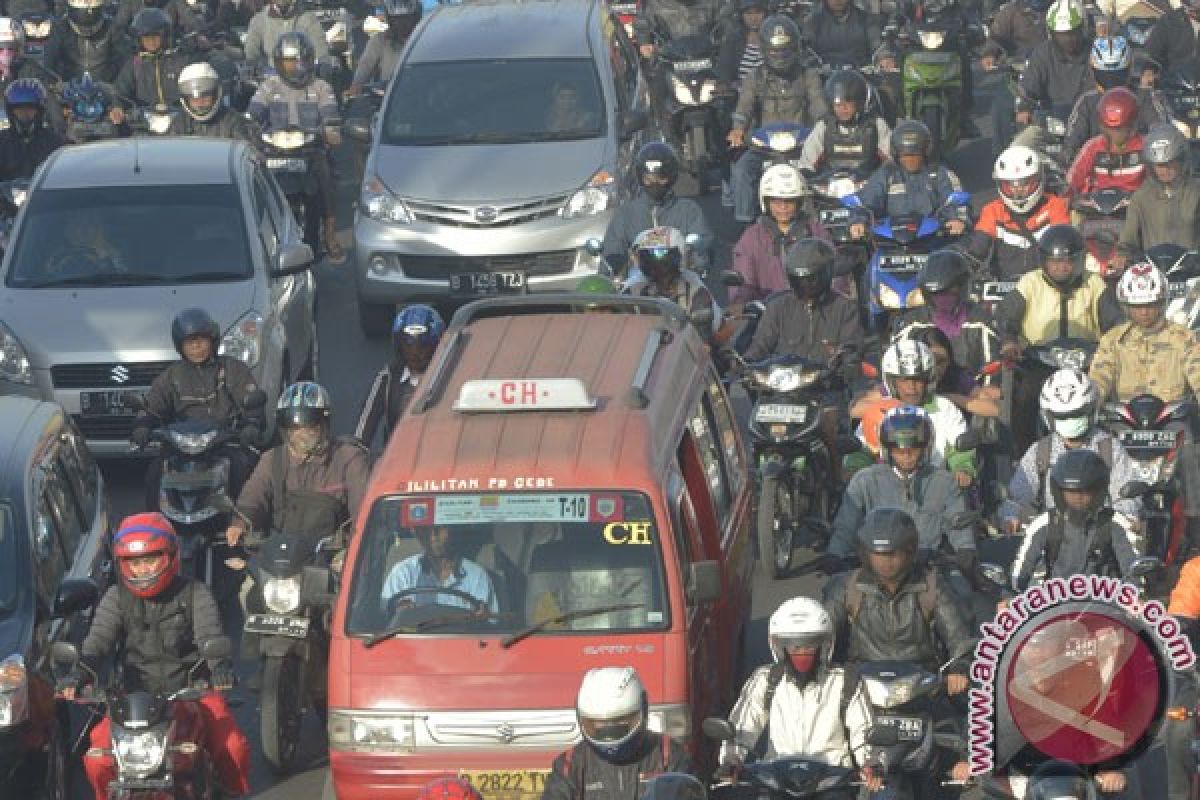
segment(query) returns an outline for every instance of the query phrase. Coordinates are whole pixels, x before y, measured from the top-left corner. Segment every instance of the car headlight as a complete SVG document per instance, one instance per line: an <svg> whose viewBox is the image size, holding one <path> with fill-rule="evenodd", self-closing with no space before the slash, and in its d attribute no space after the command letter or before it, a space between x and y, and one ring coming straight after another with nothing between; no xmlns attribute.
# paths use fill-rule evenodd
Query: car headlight
<svg viewBox="0 0 1200 800"><path fill-rule="evenodd" d="M266 606L275 613L288 614L299 608L301 587L299 578L294 577L274 578L265 580L263 586L263 595Z"/></svg>
<svg viewBox="0 0 1200 800"><path fill-rule="evenodd" d="M924 305L924 295L919 287L909 292L906 298L905 306L910 308Z"/></svg>
<svg viewBox="0 0 1200 800"><path fill-rule="evenodd" d="M879 306L883 308L892 309L902 308L902 299L896 291L887 286L881 284L878 288L878 294Z"/></svg>
<svg viewBox="0 0 1200 800"><path fill-rule="evenodd" d="M378 177L373 177L364 182L360 198L359 207L368 217L379 221L405 225L410 224L414 221L414 217L401 200L391 193Z"/></svg>
<svg viewBox="0 0 1200 800"><path fill-rule="evenodd" d="M20 723L28 717L28 689L26 669L22 655L13 654L0 662L0 728L10 727Z"/></svg>
<svg viewBox="0 0 1200 800"><path fill-rule="evenodd" d="M918 31L918 37L922 46L928 50L936 50L942 47L945 41L946 34L942 31L923 31Z"/></svg>
<svg viewBox="0 0 1200 800"><path fill-rule="evenodd" d="M600 170L593 175L586 186L574 193L560 211L560 215L564 218L571 218L594 215L601 213L608 209L615 198L616 182L612 174L604 170Z"/></svg>
<svg viewBox="0 0 1200 800"><path fill-rule="evenodd" d="M10 329L0 322L0 380L15 383L28 385L33 383L32 369L26 351Z"/></svg>
<svg viewBox="0 0 1200 800"><path fill-rule="evenodd" d="M252 369L258 365L263 349L264 320L258 313L250 312L241 318L223 338L219 348L219 353L236 358Z"/></svg>
<svg viewBox="0 0 1200 800"><path fill-rule="evenodd" d="M692 732L692 720L690 706L682 705L663 705L650 707L647 719L647 726L649 730L655 733L671 736L680 739L688 739Z"/></svg>
<svg viewBox="0 0 1200 800"><path fill-rule="evenodd" d="M684 105L693 105L695 102L691 88L687 83L672 73L671 72L670 79L674 95L677 101Z"/></svg>
<svg viewBox="0 0 1200 800"><path fill-rule="evenodd" d="M184 433L176 431L170 431L169 435L173 445L182 452L191 455L199 454L208 448L218 435L218 431L214 429L203 433Z"/></svg>
<svg viewBox="0 0 1200 800"><path fill-rule="evenodd" d="M327 733L330 748L334 750L377 753L395 753L409 751L415 748L415 718L413 714L343 711L331 710L328 715Z"/></svg>
<svg viewBox="0 0 1200 800"><path fill-rule="evenodd" d="M167 735L165 729L135 732L113 727L113 744L120 770L131 772L138 776L147 776L159 770L163 764L167 747Z"/></svg>

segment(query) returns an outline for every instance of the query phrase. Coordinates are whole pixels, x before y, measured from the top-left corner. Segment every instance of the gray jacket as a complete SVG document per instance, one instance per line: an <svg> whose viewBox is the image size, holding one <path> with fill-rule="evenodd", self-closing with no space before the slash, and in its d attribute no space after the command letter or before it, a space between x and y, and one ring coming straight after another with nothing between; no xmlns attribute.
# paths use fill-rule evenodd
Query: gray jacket
<svg viewBox="0 0 1200 800"><path fill-rule="evenodd" d="M1018 88L1021 100L1021 108L1028 109L1041 108L1065 120L1075 105L1076 99L1095 86L1088 60L1090 47L1084 45L1079 56L1073 58L1068 56L1051 40L1046 40L1032 50Z"/></svg>
<svg viewBox="0 0 1200 800"><path fill-rule="evenodd" d="M1062 526L1058 548L1052 567L1043 579L1068 577L1078 574L1112 574L1114 570L1122 577L1128 576L1129 567L1138 555L1133 534L1122 517L1102 511L1098 519L1084 526L1070 522L1064 515L1056 511L1043 514L1034 520L1026 534L1012 566L1012 587L1017 591L1024 591L1033 581L1035 571L1046 569L1047 546L1051 530L1056 526Z"/></svg>
<svg viewBox="0 0 1200 800"><path fill-rule="evenodd" d="M1156 244L1171 243L1192 250L1200 249L1200 178L1187 177L1179 188L1168 190L1149 170L1146 179L1131 198L1118 245L1120 252L1130 257L1137 257Z"/></svg>
<svg viewBox="0 0 1200 800"><path fill-rule="evenodd" d="M794 355L820 362L828 362L831 348L844 348L842 363L842 375L845 382L852 385L860 376L863 344L863 333L857 307L854 302L829 290L812 305L799 299L792 291L778 293L769 299L752 341L744 356L747 361L754 361L775 355Z"/></svg>
<svg viewBox="0 0 1200 800"><path fill-rule="evenodd" d="M245 61L249 63L271 64L272 52L279 37L285 33L296 31L306 34L314 48L317 61L329 62L330 55L324 31L319 20L313 12L307 11L288 18L282 18L271 15L267 8L255 14L248 26L244 49Z"/></svg>
<svg viewBox="0 0 1200 800"><path fill-rule="evenodd" d="M603 256L616 273L621 273L625 270L633 243L637 236L644 231L654 227L664 226L678 229L685 237L691 234L701 235L710 245L714 238L712 230L700 206L690 198L682 198L670 192L661 204L656 204L644 191L640 191L616 210L606 231L603 243ZM703 272L709 265L709 249L705 247L692 252L693 265L697 271Z"/></svg>
<svg viewBox="0 0 1200 800"><path fill-rule="evenodd" d="M292 126L297 126L306 131L315 132L328 125L330 120L338 116L337 100L330 85L322 79L315 79L306 87L297 89L289 86L279 76L271 76L262 83L250 102L247 113L267 131L279 130Z"/></svg>
<svg viewBox="0 0 1200 800"><path fill-rule="evenodd" d="M406 41L393 38L386 33L380 33L370 37L361 55L351 82L358 86L375 81L388 81L394 73Z"/></svg>
<svg viewBox="0 0 1200 800"><path fill-rule="evenodd" d="M733 116L734 126L746 130L777 122L789 122L811 127L829 111L820 77L816 70L797 68L795 76L788 78L775 74L764 65L747 75L742 84Z"/></svg>

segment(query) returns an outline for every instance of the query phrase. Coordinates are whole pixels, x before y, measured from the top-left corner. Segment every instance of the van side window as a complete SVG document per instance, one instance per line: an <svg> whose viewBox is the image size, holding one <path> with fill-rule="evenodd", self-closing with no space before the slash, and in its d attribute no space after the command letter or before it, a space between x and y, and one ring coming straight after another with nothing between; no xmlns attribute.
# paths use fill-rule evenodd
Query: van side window
<svg viewBox="0 0 1200 800"><path fill-rule="evenodd" d="M615 91L617 98L618 111L623 111L629 109L631 105L631 99L636 91L637 77L636 69L629 64L628 53L624 50L621 40L623 33L622 25L613 14L609 13L606 28L606 38L614 77Z"/></svg>
<svg viewBox="0 0 1200 800"><path fill-rule="evenodd" d="M731 493L735 496L742 490L747 474L743 451L739 446L735 420L730 407L728 399L715 375L710 373L710 382L707 397L710 402L716 424L717 433L726 468L726 473L729 478Z"/></svg>
<svg viewBox="0 0 1200 800"><path fill-rule="evenodd" d="M705 397L693 409L688 425L697 446L706 482L710 491L720 527L724 528L729 516L732 503L732 496L718 440L719 433L713 420L713 414Z"/></svg>
<svg viewBox="0 0 1200 800"><path fill-rule="evenodd" d="M50 513L54 518L68 566L73 560L84 533L80 511L66 469L59 459L54 459L45 473L43 488L43 497Z"/></svg>

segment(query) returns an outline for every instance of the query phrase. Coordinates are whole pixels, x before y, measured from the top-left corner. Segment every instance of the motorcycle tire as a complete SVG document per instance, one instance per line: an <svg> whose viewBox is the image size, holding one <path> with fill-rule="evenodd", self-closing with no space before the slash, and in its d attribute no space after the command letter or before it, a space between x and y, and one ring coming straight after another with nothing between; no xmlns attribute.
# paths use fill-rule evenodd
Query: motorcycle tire
<svg viewBox="0 0 1200 800"><path fill-rule="evenodd" d="M303 683L303 665L296 654L290 653L282 657L270 656L265 659L260 696L260 737L264 756L271 767L277 774L288 774L295 764L305 705L305 691Z"/></svg>
<svg viewBox="0 0 1200 800"><path fill-rule="evenodd" d="M796 532L796 520L778 519L781 509L787 514L793 513L794 503L791 494L792 488L788 483L777 478L763 478L757 516L756 535L759 552L759 562L765 574L775 580L784 579L790 568Z"/></svg>
<svg viewBox="0 0 1200 800"><path fill-rule="evenodd" d="M946 143L943 133L943 109L936 107L927 107L921 110L920 120L928 129L931 135L931 150L930 163L943 162L947 154L944 150Z"/></svg>

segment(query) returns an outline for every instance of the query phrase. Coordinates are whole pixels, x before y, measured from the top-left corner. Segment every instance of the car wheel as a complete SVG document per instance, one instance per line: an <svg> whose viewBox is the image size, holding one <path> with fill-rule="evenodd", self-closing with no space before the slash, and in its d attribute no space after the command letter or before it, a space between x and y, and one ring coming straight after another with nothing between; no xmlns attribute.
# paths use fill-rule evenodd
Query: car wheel
<svg viewBox="0 0 1200 800"><path fill-rule="evenodd" d="M379 304L369 303L359 300L359 319L362 330L365 335L372 338L378 338L385 337L390 333L394 315L394 306L390 304Z"/></svg>

